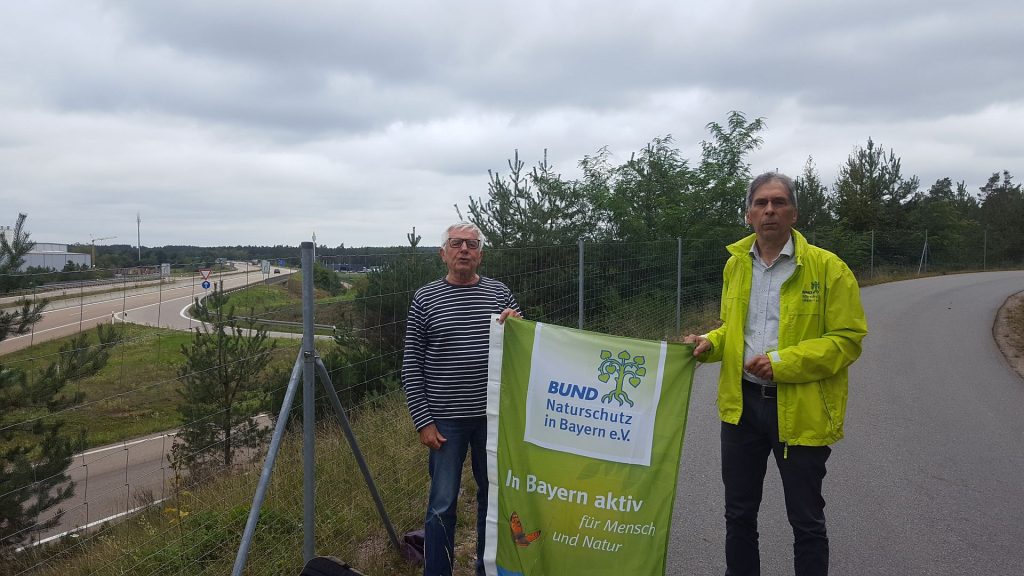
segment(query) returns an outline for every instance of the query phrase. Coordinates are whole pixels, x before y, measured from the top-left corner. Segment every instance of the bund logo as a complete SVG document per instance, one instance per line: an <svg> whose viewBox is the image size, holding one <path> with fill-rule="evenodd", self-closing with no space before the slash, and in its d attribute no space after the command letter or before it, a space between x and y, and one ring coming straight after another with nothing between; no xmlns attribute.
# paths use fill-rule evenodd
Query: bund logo
<svg viewBox="0 0 1024 576"><path fill-rule="evenodd" d="M626 350L622 350L614 359L611 352L603 349L600 354L602 361L598 369L598 379L605 384L614 377L615 381L615 389L601 397L601 403L610 403L614 400L618 401L619 405L628 404L633 407L634 403L629 397L623 386L627 381L633 388L637 388L642 382L642 377L646 376L645 360L644 356L633 356Z"/></svg>
<svg viewBox="0 0 1024 576"><path fill-rule="evenodd" d="M804 290L801 293L803 302L820 302L820 284L817 280L810 282L810 289Z"/></svg>

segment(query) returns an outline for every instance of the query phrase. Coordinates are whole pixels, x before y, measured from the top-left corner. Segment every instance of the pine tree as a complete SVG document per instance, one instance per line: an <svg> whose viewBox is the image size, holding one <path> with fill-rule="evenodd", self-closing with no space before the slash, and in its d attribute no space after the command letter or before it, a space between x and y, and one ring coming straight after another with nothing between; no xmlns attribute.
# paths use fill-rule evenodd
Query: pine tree
<svg viewBox="0 0 1024 576"><path fill-rule="evenodd" d="M1019 263L1024 256L1024 232L1022 232L1021 223L1024 218L1024 193L1020 184L1014 184L1012 175L1005 170L1001 173L993 173L985 185L980 188L981 202L981 215L982 223L988 230L989 237L1000 239L992 254L993 261L1003 263Z"/></svg>
<svg viewBox="0 0 1024 576"><path fill-rule="evenodd" d="M489 170L488 199L470 197L468 219L478 226L491 246L502 248L571 243L582 237L591 237L596 227L594 207L577 182L563 179L547 161L547 150L544 154L544 159L528 172L516 151L513 159L508 159L509 173L507 177Z"/></svg>
<svg viewBox="0 0 1024 576"><path fill-rule="evenodd" d="M83 332L60 347L56 359L34 377L21 370L0 366L0 555L9 553L17 546L26 542L34 532L51 528L61 520L60 510L46 522L36 522L40 514L72 496L75 488L67 472L74 453L85 446L84 434L67 433L59 413L81 401L82 393L67 393L68 383L96 373L107 363L111 347L120 340L119 331L113 327L100 325L97 329L99 344L91 345L89 333ZM26 215L20 214L11 239L0 233L0 293L6 292L5 287L18 284L7 279L15 277L25 255L34 245L23 227ZM25 334L38 322L47 303L43 300L34 302L22 301L15 310L0 312L0 343L10 336Z"/></svg>
<svg viewBox="0 0 1024 576"><path fill-rule="evenodd" d="M835 212L840 223L851 231L864 232L871 230L897 230L903 223L904 203L915 195L919 184L917 177L904 178L901 172L901 160L891 149L887 155L882 147L877 145L869 138L866 147L856 149L841 168L835 184Z"/></svg>
<svg viewBox="0 0 1024 576"><path fill-rule="evenodd" d="M416 248L421 240L421 236L416 234L415 226L412 227L412 232L407 234L406 236L412 250L415 251Z"/></svg>
<svg viewBox="0 0 1024 576"><path fill-rule="evenodd" d="M21 286L18 271L25 261L24 257L36 244L30 240L30 234L23 229L27 214L20 214L12 231L12 237L8 238L6 232L0 232L0 294L6 293ZM23 299L14 310L0 310L0 342L8 337L26 334L35 323L39 321L47 302L43 300L32 302Z"/></svg>
<svg viewBox="0 0 1024 576"><path fill-rule="evenodd" d="M267 331L251 324L243 326L227 303L228 297L221 291L216 291L203 300L195 302L196 315L204 323L194 331L191 343L182 346L185 363L178 371L183 386L180 391L183 401L178 408L183 422L178 435L179 441L172 449L172 462L180 469L187 469L195 480L207 479L218 467L231 467L239 450L256 447L265 439L267 430L259 426L256 417L266 406L266 394L262 379L267 362L277 343L268 340Z"/></svg>

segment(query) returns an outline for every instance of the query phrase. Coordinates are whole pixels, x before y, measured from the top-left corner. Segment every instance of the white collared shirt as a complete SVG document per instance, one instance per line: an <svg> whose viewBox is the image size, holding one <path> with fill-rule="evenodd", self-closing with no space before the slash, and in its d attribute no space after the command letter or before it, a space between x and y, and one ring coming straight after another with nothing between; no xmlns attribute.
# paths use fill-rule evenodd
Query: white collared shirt
<svg viewBox="0 0 1024 576"><path fill-rule="evenodd" d="M777 258L770 266L763 262L755 241L750 250L752 265L752 278L747 315L744 331L744 366L755 356L777 349L780 317L780 291L782 284L796 271L796 262L793 257L794 245L792 234ZM744 371L743 378L765 385L775 385L772 381L757 377Z"/></svg>

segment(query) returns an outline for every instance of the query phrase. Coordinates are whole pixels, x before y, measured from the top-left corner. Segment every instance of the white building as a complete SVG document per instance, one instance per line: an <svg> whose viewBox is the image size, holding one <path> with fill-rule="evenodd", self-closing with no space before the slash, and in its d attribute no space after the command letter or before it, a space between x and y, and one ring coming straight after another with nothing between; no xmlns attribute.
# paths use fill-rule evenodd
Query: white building
<svg viewBox="0 0 1024 576"><path fill-rule="evenodd" d="M64 269L69 261L78 266L92 267L91 255L87 254L68 252L67 244L47 243L37 242L32 250L25 255L23 264L18 271L24 271L30 267L40 267L59 271ZM0 233L6 236L9 242L13 237L13 229L8 226L0 226Z"/></svg>
<svg viewBox="0 0 1024 576"><path fill-rule="evenodd" d="M73 262L76 266L90 268L92 264L90 254L68 252L66 244L46 243L37 243L31 252L25 254L25 262L21 268L22 272L29 267L38 267L47 268L59 271L64 269L68 262Z"/></svg>

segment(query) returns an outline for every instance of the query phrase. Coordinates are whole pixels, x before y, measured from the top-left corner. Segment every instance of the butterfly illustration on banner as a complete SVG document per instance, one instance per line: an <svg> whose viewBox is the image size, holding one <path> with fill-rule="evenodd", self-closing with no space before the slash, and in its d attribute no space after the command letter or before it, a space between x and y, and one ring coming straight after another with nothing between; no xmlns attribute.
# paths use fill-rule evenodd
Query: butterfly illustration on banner
<svg viewBox="0 0 1024 576"><path fill-rule="evenodd" d="M520 518L516 512L512 512L510 519L510 525L513 539L516 544L521 547L525 547L534 541L540 538L541 534L540 529L529 533L524 532Z"/></svg>

